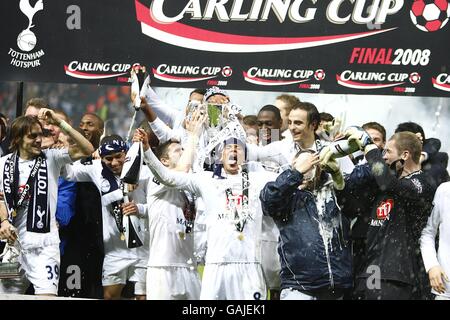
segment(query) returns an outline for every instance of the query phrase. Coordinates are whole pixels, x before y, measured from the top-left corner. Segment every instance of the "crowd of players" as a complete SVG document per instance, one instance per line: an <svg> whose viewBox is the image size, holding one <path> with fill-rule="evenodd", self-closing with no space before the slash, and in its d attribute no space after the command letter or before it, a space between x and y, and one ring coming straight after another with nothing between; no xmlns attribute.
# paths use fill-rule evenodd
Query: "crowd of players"
<svg viewBox="0 0 450 320"><path fill-rule="evenodd" d="M448 154L440 152L441 141L426 137L421 125L411 122L400 123L391 137L380 123L372 122L342 128L332 114L320 113L314 105L287 94L279 96L274 103L263 106L256 115L243 115L227 93L219 88L197 89L190 94L185 110L181 112L165 104L148 85L142 93L141 111L146 118L135 131L131 142L116 134L104 136L104 122L96 113L85 113L76 130L63 110L49 106L44 99L34 98L27 101L24 115L13 120L2 117L1 128L0 191L0 236L5 243L2 265L12 261L20 263L17 277L0 277L0 292L120 299L130 285L135 299L201 300L325 299L450 299L450 287L447 276L450 270L448 200L450 193L447 170ZM134 154L128 153L131 144L141 144L144 161L137 184L128 186L122 179L125 162L133 161ZM134 216L141 245L131 246L125 239L123 219Z"/></svg>

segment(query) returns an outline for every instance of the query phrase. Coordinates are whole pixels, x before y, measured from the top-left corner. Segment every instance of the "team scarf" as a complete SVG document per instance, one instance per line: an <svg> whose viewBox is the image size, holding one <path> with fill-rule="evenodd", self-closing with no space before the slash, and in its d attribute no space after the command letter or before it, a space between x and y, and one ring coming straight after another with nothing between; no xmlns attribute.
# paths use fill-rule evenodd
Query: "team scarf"
<svg viewBox="0 0 450 320"><path fill-rule="evenodd" d="M19 156L16 151L6 160L3 172L3 187L8 213L8 219L12 222L18 210L22 209L26 201L29 197L27 215L27 231L38 233L46 233L50 232L50 215L48 201L48 177L46 156L42 153L36 158L31 172L23 189L19 191Z"/></svg>
<svg viewBox="0 0 450 320"><path fill-rule="evenodd" d="M101 174L104 181L102 181L101 196L102 205L104 206L111 205L112 209L110 212L114 219L118 230L121 235L124 231L123 228L123 218L121 205L123 202L123 193L122 189L112 171L102 162L101 162L103 169ZM105 186L105 188L102 187Z"/></svg>
<svg viewBox="0 0 450 320"><path fill-rule="evenodd" d="M123 217L121 204L123 203L123 195L122 184L117 182L117 180L113 173L102 161L101 163L103 168L101 175L104 180L102 181L101 196L102 205L105 206L111 205L112 210L110 212L115 221L118 231L122 236L124 232L123 223ZM120 152L126 152L128 148L125 142L119 139L115 139L106 143L102 143L99 148L99 154L101 157Z"/></svg>
<svg viewBox="0 0 450 320"><path fill-rule="evenodd" d="M192 232L193 231L194 223L196 216L196 209L195 202L196 198L195 195L194 195L187 191L180 191L184 201L183 209L183 213L185 220L185 233L187 234Z"/></svg>
<svg viewBox="0 0 450 320"><path fill-rule="evenodd" d="M234 218L236 230L241 233L243 232L247 221L249 217L250 219L249 196L250 181L249 179L248 168L246 164L242 164L242 170L241 174L242 178L242 209L240 214L238 210L237 206L233 199L233 193L231 188L227 188L225 191L227 200L227 205L234 213Z"/></svg>

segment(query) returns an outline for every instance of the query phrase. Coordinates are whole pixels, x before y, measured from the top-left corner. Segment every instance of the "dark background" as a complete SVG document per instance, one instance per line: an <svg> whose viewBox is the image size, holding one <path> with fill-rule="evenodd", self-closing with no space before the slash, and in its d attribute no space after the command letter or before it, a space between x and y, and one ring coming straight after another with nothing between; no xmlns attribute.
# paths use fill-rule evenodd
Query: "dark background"
<svg viewBox="0 0 450 320"><path fill-rule="evenodd" d="M2 35L0 50L0 81L21 81L99 84L118 84L117 79L93 80L83 80L66 76L63 66L73 60L91 62L132 63L139 62L153 68L163 63L171 65L190 66L231 66L234 74L229 78L217 78L228 81L227 89L299 92L314 92L298 88L298 84L273 87L253 85L245 81L241 73L251 67L291 69L324 69L327 76L321 83L321 93L382 94L449 97L450 93L432 88L431 78L442 72L449 72L450 23L437 32L422 32L414 26L409 16L409 12L412 1L405 1L403 8L397 14L389 16L381 28L399 27L392 31L366 38L318 47L276 52L256 53L222 53L206 52L178 47L157 41L143 34L137 18L134 0L44 0L44 10L37 13L33 20L35 27L31 29L38 39L34 52L41 49L46 53L41 59L41 67L22 69L10 65L11 58L8 54L9 48L21 52L16 43L18 34L29 24L27 18L19 9L19 0L1 0L0 5L0 28ZM309 1L305 1L300 8L317 7L315 21L299 24L294 23L287 17L282 25L271 12L268 21L220 23L215 16L209 21L190 20L186 17L178 22L210 30L243 35L288 37L319 36L371 31L367 25L358 25L351 21L340 25L333 24L326 19L326 7L330 1L318 1L315 6ZM411 94L393 92L392 88L372 90L361 90L344 87L337 84L336 75L347 69L358 71L420 73L422 81L417 85L407 84L403 86L416 88L416 92ZM428 66L408 66L348 64L353 47L420 49L431 49L431 60ZM81 8L81 30L67 30L66 21L69 16L66 12L67 7L74 4ZM206 86L206 81L195 83L172 83L153 79L153 86L182 87ZM189 2L165 0L165 10L168 15L177 13ZM348 14L352 8L350 2L342 4L341 16ZM253 1L246 1L241 12L245 12ZM148 7L151 1L140 0ZM229 1L226 8L231 8L233 1ZM206 1L202 0L201 5L203 11ZM29 0L33 6L37 0Z"/></svg>

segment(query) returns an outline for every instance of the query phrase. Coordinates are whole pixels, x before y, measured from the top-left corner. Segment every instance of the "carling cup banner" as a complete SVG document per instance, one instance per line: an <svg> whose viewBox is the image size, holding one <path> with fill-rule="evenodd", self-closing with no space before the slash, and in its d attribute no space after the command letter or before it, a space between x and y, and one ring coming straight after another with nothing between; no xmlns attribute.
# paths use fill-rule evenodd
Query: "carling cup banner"
<svg viewBox="0 0 450 320"><path fill-rule="evenodd" d="M173 0L1 0L0 7L2 38L0 48L0 81L18 81L109 84L126 85L129 81L129 69L135 63L145 65L152 76L152 86L182 87L195 88L215 85L226 89L322 93L381 94L450 97L450 6L447 0Z"/></svg>

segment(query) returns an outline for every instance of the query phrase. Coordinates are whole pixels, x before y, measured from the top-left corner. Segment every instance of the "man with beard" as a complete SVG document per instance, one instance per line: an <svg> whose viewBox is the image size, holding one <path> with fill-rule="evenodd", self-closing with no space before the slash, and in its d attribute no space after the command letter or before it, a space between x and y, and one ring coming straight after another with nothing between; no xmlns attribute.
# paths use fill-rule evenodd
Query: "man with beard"
<svg viewBox="0 0 450 320"><path fill-rule="evenodd" d="M432 202L436 187L434 180L421 170L420 161L422 146L417 136L409 132L403 132L397 133L390 138L383 153L375 144L362 142L359 137L363 136L362 131L354 127L345 134L349 137L349 143L358 145L364 152L369 165L370 171L364 170L364 166L358 166L346 179L347 192L360 199L360 204L366 204L366 208L361 211L370 214L366 253L362 269L357 277L356 290L357 297L361 299L426 299L430 291L420 252L420 236L431 210ZM369 197L376 199L372 202L363 201Z"/></svg>
<svg viewBox="0 0 450 320"><path fill-rule="evenodd" d="M39 295L57 295L60 266L59 239L55 216L57 201L57 180L64 165L91 154L94 150L91 144L80 133L75 130L66 122L57 117L53 111L41 107L37 117L29 116L22 116L14 120L11 126L11 148L13 153L0 159L0 179L1 190L4 194L4 200L0 205L0 212L1 221L0 236L18 249L18 260L24 273L19 280L2 280L1 285L1 291L12 293L24 293L30 281L33 285L35 293ZM39 120L58 126L75 142L69 148L61 149L42 149L43 128Z"/></svg>
<svg viewBox="0 0 450 320"><path fill-rule="evenodd" d="M315 133L320 123L320 116L316 106L307 102L300 102L293 106L289 114L288 119L289 130L293 139L284 139L280 141L276 141L262 147L248 144L247 146L250 160L265 161L270 160L279 166L278 170L282 170L290 165L295 156L299 150L307 150L320 151L324 143Z"/></svg>
<svg viewBox="0 0 450 320"><path fill-rule="evenodd" d="M352 284L351 269L351 256L349 238L349 220L343 216L336 200L334 189L341 190L344 186L343 177L336 161L330 161L326 167L332 178L318 166L318 155L309 150L300 150L293 162L293 168L286 170L279 175L276 181L267 183L261 192L260 197L264 214L270 216L275 220L280 232L278 251L281 264L281 300L302 300L341 299Z"/></svg>

